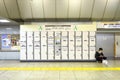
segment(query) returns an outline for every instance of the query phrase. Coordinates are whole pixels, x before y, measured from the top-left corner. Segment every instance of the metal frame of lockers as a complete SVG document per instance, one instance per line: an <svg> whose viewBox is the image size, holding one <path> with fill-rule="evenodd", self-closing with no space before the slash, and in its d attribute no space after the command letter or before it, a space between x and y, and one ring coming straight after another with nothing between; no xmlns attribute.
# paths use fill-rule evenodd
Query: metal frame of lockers
<svg viewBox="0 0 120 80"><path fill-rule="evenodd" d="M21 31L20 36L21 45L20 56L20 60L23 61L90 61L95 60L94 55L95 55L96 41L96 36L95 31L34 31L36 32L30 31L27 32Z"/></svg>

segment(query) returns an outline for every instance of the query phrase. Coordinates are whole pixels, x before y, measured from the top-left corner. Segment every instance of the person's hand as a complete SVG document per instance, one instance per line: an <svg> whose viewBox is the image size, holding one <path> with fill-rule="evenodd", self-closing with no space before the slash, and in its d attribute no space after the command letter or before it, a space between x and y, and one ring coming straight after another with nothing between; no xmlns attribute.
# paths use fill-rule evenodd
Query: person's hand
<svg viewBox="0 0 120 80"><path fill-rule="evenodd" d="M101 54L100 57L103 57Z"/></svg>

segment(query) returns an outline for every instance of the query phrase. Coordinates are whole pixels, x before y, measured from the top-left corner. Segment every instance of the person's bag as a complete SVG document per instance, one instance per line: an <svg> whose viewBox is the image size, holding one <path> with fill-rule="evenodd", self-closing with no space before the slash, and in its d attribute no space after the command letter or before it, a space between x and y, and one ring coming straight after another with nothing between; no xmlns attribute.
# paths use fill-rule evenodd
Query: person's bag
<svg viewBox="0 0 120 80"><path fill-rule="evenodd" d="M103 60L102 63L107 65L108 63L108 61L107 60Z"/></svg>

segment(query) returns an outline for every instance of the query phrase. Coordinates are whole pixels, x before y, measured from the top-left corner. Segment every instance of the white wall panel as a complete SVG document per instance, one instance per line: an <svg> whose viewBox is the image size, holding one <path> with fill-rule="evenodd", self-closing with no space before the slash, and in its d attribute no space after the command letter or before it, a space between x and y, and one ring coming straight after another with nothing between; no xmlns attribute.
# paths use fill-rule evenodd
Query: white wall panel
<svg viewBox="0 0 120 80"><path fill-rule="evenodd" d="M91 16L92 9L93 5L93 1L95 0L82 0L82 2L80 14L80 18L90 18Z"/></svg>
<svg viewBox="0 0 120 80"><path fill-rule="evenodd" d="M56 0L56 14L57 18L67 18L68 16L68 0Z"/></svg>
<svg viewBox="0 0 120 80"><path fill-rule="evenodd" d="M44 18L43 9L43 3L42 5L43 1L41 0L33 0L31 4L32 8L33 18Z"/></svg>
<svg viewBox="0 0 120 80"><path fill-rule="evenodd" d="M31 14L32 10L31 12L31 7L30 3L31 5L31 0L17 0L18 2L19 7L21 16L23 19L32 18L32 12Z"/></svg>
<svg viewBox="0 0 120 80"><path fill-rule="evenodd" d="M107 0L95 0L94 8L93 9L92 18L99 19L100 20L102 18L104 11Z"/></svg>
<svg viewBox="0 0 120 80"><path fill-rule="evenodd" d="M79 18L80 10L81 0L69 0L69 18Z"/></svg>
<svg viewBox="0 0 120 80"><path fill-rule="evenodd" d="M108 1L104 15L103 19L113 19L114 16L117 8L119 4L119 0L108 0Z"/></svg>
<svg viewBox="0 0 120 80"><path fill-rule="evenodd" d="M43 0L44 4L44 12L45 18L55 18L55 0Z"/></svg>
<svg viewBox="0 0 120 80"><path fill-rule="evenodd" d="M20 17L17 4L16 0L4 0L6 5L7 10L9 14L9 17L12 18L20 18Z"/></svg>

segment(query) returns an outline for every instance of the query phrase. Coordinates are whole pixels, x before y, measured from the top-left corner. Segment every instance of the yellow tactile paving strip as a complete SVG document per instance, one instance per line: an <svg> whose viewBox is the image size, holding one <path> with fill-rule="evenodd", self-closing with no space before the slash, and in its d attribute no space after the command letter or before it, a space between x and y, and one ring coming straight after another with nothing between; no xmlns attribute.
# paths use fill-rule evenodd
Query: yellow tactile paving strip
<svg viewBox="0 0 120 80"><path fill-rule="evenodd" d="M37 71L42 70L46 70L50 71L48 70L52 71L50 70L55 71L66 71L69 70L67 71L72 70L75 71L73 70L84 71L85 70L90 71L94 71L92 70L99 71L110 70L114 71L119 70L120 72L120 67L107 67L103 68L99 67L89 67L91 68L85 67L84 68L78 67L0 67L0 70L12 70L10 71L14 70L18 70L23 71L21 70L26 71L34 70Z"/></svg>

